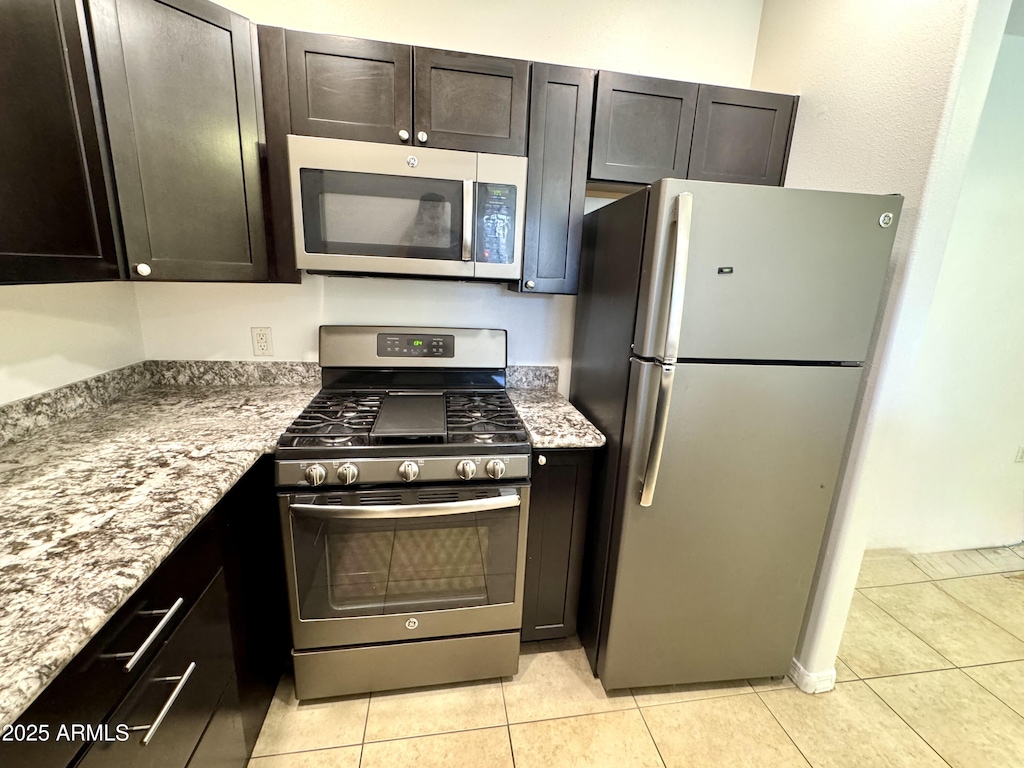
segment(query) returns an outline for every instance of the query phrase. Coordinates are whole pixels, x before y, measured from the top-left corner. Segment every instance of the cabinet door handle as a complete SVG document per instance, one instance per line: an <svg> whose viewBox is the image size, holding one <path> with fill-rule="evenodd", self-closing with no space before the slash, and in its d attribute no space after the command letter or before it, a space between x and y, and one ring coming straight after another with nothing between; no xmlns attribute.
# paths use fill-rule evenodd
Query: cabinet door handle
<svg viewBox="0 0 1024 768"><path fill-rule="evenodd" d="M151 725L134 726L129 730L138 730L147 729L140 743L145 747L150 742L183 689L196 667L196 663L192 661L182 675L175 677L154 678L155 682L176 682L176 685Z"/></svg>
<svg viewBox="0 0 1024 768"><path fill-rule="evenodd" d="M148 611L140 612L140 615L162 615L162 619L134 653L129 652L104 655L100 658L129 658L124 667L124 672L131 672L139 662L169 623L176 612L180 609L184 602L183 598L179 597L167 611Z"/></svg>

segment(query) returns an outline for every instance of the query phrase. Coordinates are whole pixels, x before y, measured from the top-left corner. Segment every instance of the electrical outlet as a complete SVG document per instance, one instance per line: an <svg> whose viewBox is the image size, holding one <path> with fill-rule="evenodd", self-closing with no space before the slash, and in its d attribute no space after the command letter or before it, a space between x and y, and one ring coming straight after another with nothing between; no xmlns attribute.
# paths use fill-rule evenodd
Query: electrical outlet
<svg viewBox="0 0 1024 768"><path fill-rule="evenodd" d="M252 327L251 330L253 353L254 356L274 356L271 327Z"/></svg>
<svg viewBox="0 0 1024 768"><path fill-rule="evenodd" d="M1019 446L1015 459L1015 463L1024 463L1024 446Z"/></svg>

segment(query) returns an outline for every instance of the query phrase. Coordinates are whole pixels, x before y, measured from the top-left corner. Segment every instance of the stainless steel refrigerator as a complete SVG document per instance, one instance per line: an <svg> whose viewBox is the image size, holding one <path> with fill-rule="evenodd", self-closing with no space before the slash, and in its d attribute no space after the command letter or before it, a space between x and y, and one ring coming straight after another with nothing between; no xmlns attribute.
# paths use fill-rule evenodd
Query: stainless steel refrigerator
<svg viewBox="0 0 1024 768"><path fill-rule="evenodd" d="M599 465L588 529L578 631L593 669L607 689L784 675L792 660L849 436L903 201L902 196L841 193L666 179L586 215L569 399L605 433L609 443Z"/></svg>

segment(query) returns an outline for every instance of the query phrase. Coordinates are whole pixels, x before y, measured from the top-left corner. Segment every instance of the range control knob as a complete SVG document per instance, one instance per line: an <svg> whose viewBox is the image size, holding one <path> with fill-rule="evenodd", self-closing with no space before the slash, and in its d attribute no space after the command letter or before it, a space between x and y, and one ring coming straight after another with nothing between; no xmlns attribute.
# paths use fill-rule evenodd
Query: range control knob
<svg viewBox="0 0 1024 768"><path fill-rule="evenodd" d="M419 474L419 469L416 463L411 461L405 461L399 466L398 471L399 476L406 482L410 482L416 479Z"/></svg>
<svg viewBox="0 0 1024 768"><path fill-rule="evenodd" d="M305 469L305 478L309 485L314 486L320 485L326 480L327 474L326 469L320 464L314 464Z"/></svg>
<svg viewBox="0 0 1024 768"><path fill-rule="evenodd" d="M506 471L506 465L501 459L491 459L486 465L486 472L491 478L496 480L502 478Z"/></svg>
<svg viewBox="0 0 1024 768"><path fill-rule="evenodd" d="M461 479L466 480L472 479L476 473L476 466L474 462L470 460L462 460L457 465L456 472Z"/></svg>
<svg viewBox="0 0 1024 768"><path fill-rule="evenodd" d="M355 482L359 474L358 467L348 461L337 469L337 477L340 482L345 485L349 485Z"/></svg>

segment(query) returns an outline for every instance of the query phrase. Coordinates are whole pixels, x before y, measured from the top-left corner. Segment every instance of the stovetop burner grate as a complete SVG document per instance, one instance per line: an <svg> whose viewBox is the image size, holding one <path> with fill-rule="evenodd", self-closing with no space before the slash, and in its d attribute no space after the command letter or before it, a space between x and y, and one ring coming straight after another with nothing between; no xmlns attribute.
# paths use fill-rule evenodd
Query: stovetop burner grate
<svg viewBox="0 0 1024 768"><path fill-rule="evenodd" d="M317 395L281 436L278 442L279 447L312 448L342 448L383 444L419 443L424 441L414 435L391 434L385 439L371 434L387 394L383 392L323 390ZM429 441L453 444L494 445L525 443L528 439L521 420L504 390L491 391L449 392L445 393L445 418L446 434Z"/></svg>

